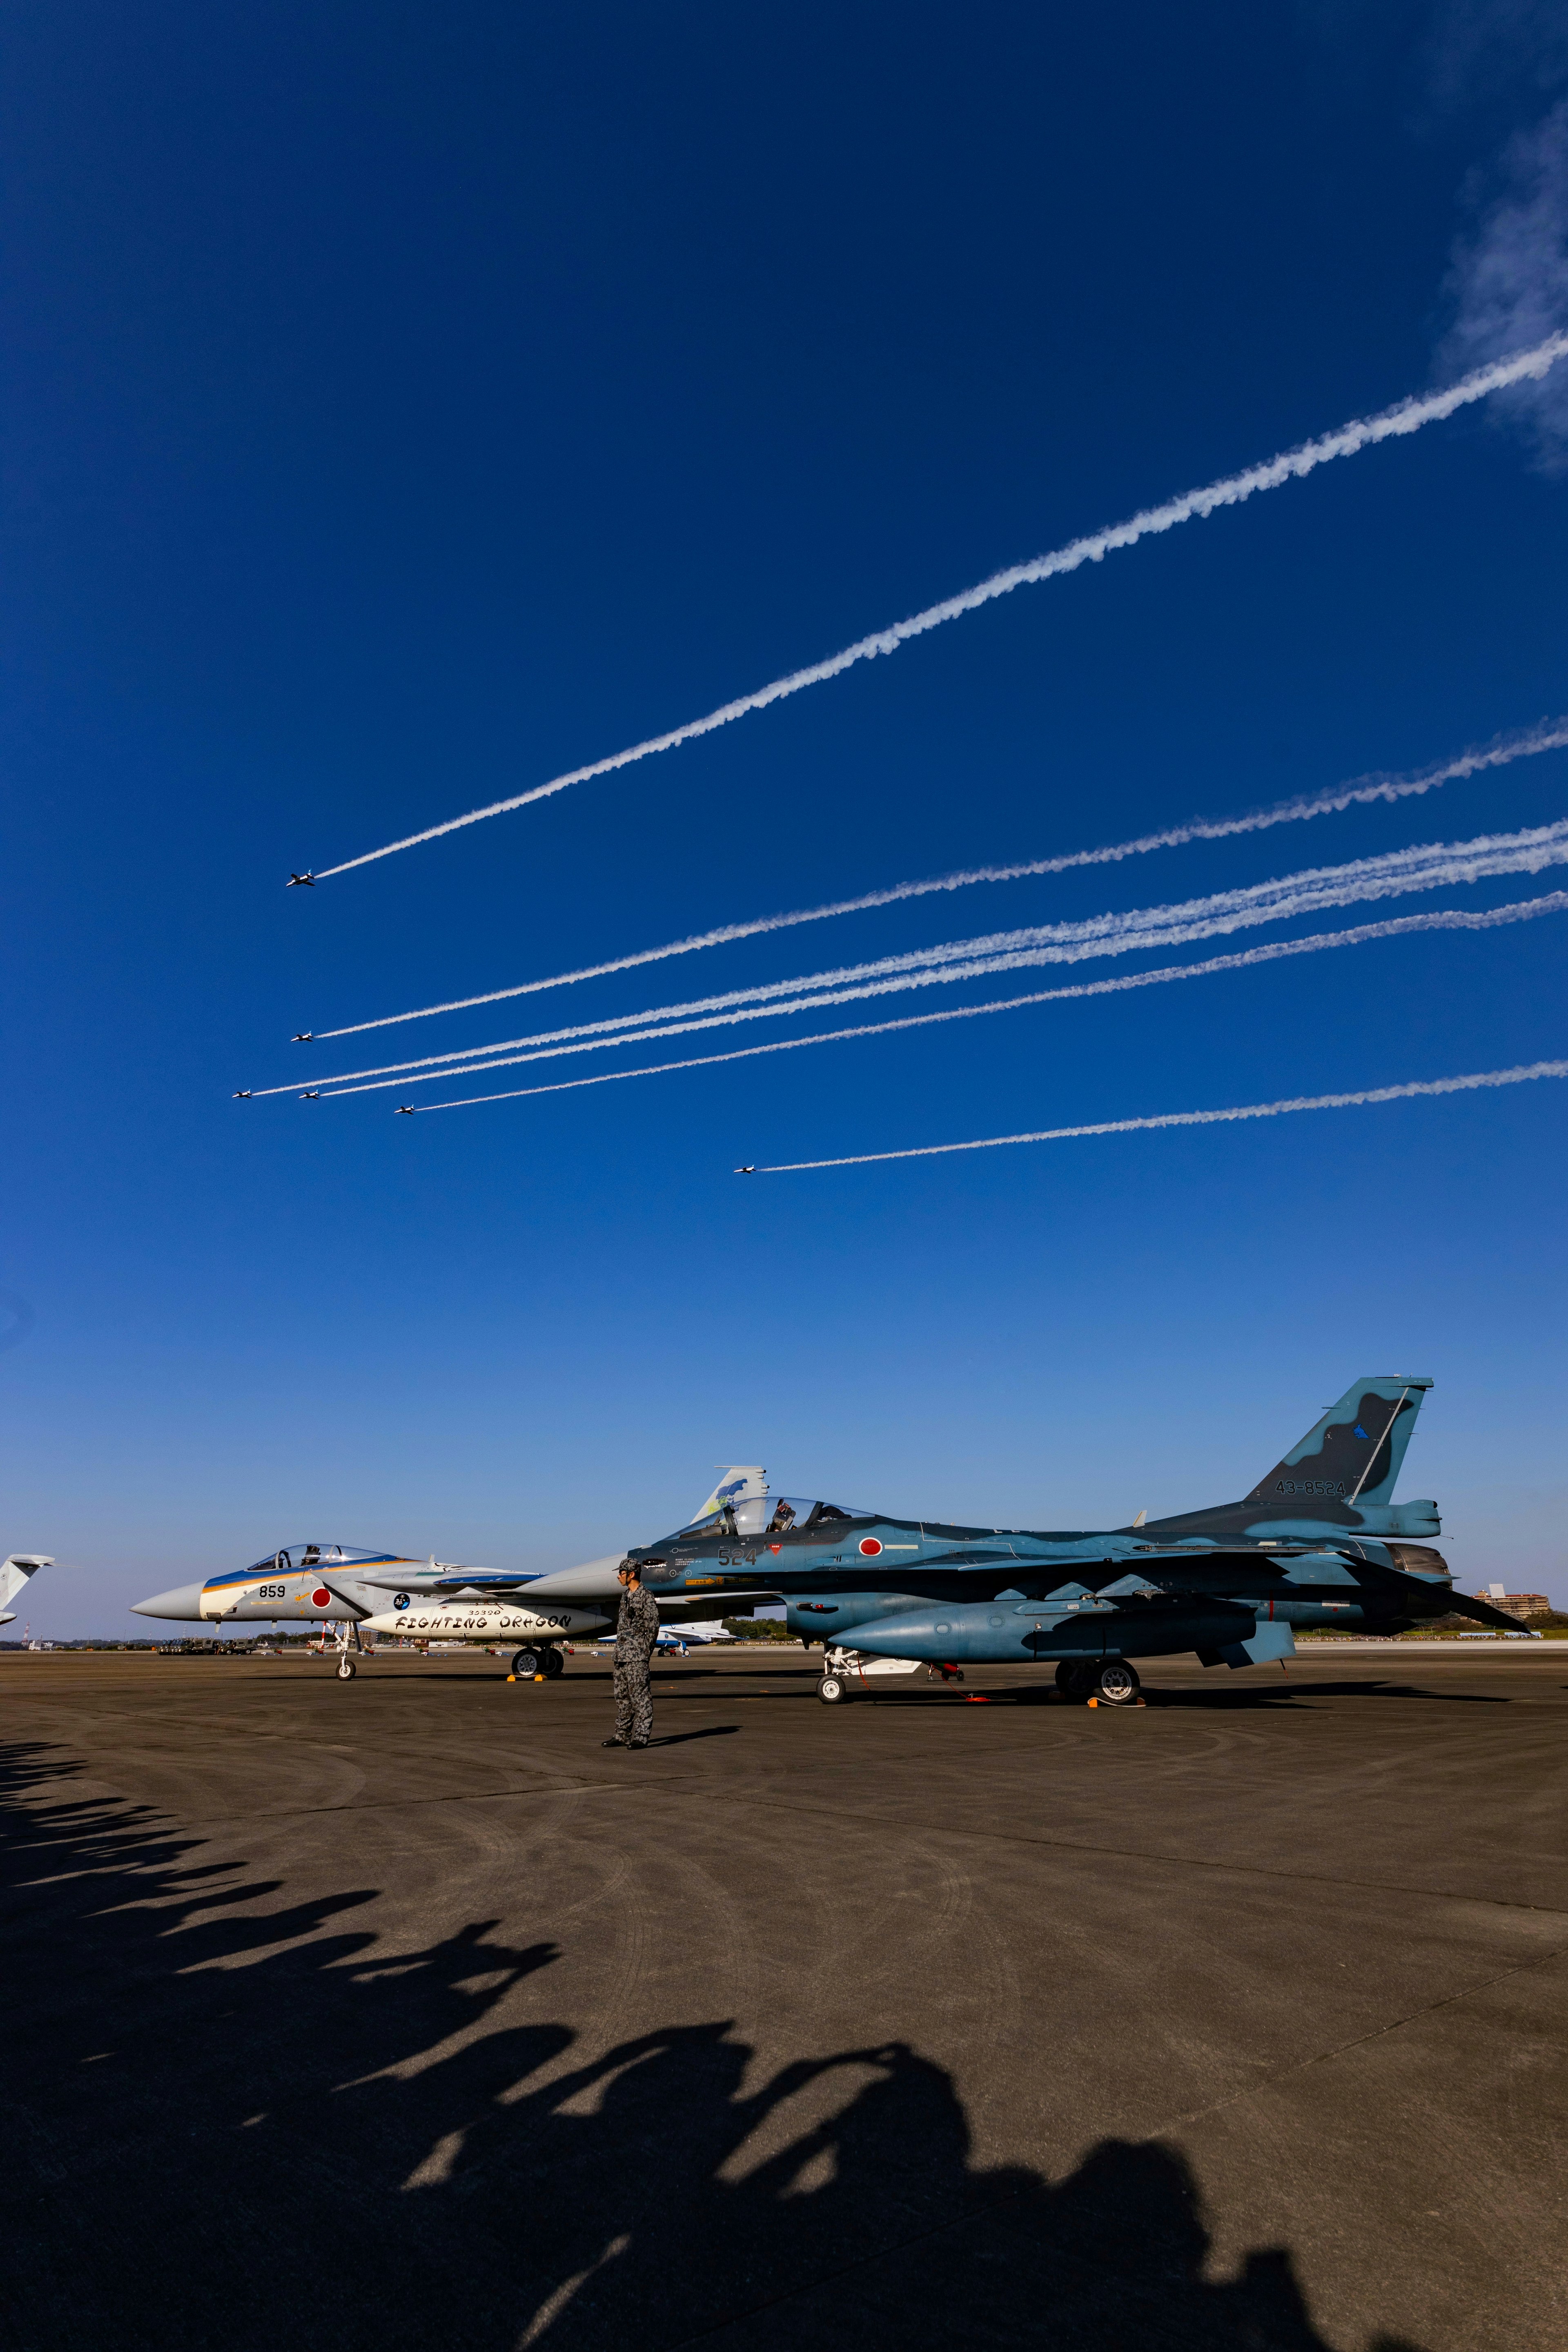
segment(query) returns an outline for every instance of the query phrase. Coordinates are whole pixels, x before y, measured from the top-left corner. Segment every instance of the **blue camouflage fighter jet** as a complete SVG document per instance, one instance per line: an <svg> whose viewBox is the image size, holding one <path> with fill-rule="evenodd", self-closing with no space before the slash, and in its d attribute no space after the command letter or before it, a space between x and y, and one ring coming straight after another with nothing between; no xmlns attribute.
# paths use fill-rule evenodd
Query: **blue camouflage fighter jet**
<svg viewBox="0 0 1568 2352"><path fill-rule="evenodd" d="M1363 1377L1240 1501L1107 1531L1030 1531L940 1524L771 1493L759 1474L673 1536L627 1553L660 1604L700 1595L711 1605L763 1591L785 1603L791 1629L826 1652L820 1697L832 1704L855 1695L868 1673L915 1671L921 1662L950 1676L970 1664L1053 1666L1058 1685L1070 1696L1115 1706L1134 1702L1141 1684L1132 1660L1194 1652L1205 1666L1240 1667L1289 1657L1296 1628L1328 1627L1391 1635L1450 1612L1515 1633L1519 1622L1486 1601L1456 1592L1444 1557L1423 1539L1441 1531L1435 1502L1393 1503L1392 1496L1429 1378Z"/></svg>

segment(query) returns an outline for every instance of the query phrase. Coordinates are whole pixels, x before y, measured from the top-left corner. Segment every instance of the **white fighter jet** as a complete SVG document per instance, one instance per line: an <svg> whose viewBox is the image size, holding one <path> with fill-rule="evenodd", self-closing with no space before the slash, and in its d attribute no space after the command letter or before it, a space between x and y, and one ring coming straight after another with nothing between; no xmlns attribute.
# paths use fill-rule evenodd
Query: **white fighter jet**
<svg viewBox="0 0 1568 2352"><path fill-rule="evenodd" d="M306 1542L283 1547L243 1570L223 1571L133 1604L134 1614L226 1627L286 1621L314 1623L337 1644L339 1679L352 1679L363 1651L362 1633L397 1635L418 1641L517 1645L511 1665L518 1681L562 1672L561 1644L569 1640L596 1638L613 1627L620 1601L619 1551L569 1570L542 1575L417 1560L384 1549ZM760 1468L730 1466L697 1517L705 1519L763 1478ZM677 1625L711 1611L710 1599L679 1601L659 1613ZM571 1599L553 1593L557 1582L571 1583Z"/></svg>

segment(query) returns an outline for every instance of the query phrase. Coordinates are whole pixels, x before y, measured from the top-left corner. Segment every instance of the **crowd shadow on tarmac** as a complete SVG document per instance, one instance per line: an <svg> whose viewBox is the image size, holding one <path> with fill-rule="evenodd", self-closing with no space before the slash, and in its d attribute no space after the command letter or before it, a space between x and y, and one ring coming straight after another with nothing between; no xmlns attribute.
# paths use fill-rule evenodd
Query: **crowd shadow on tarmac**
<svg viewBox="0 0 1568 2352"><path fill-rule="evenodd" d="M1286 2249L1256 2250L1231 2279L1205 2277L1209 2237L1193 2176L1176 2147L1104 2140L1068 2179L973 2164L965 2113L943 2068L899 2042L804 2056L754 2083L748 2049L723 2021L660 2029L636 2013L587 2055L563 2022L502 2023L497 2014L520 1983L546 1970L570 2013L572 1954L479 1919L418 1950L387 1950L357 1917L375 1892L362 1886L265 1909L288 1888L195 1859L203 1841L134 1806L72 1796L73 1764L57 1750L16 1744L0 1752L9 2132L3 2308L12 2352L397 2352L418 2345L481 2352L713 2344L736 2347L1038 2345L1071 2352L1341 2352L1314 2328ZM1384 2336L1369 2352L1420 2352Z"/></svg>

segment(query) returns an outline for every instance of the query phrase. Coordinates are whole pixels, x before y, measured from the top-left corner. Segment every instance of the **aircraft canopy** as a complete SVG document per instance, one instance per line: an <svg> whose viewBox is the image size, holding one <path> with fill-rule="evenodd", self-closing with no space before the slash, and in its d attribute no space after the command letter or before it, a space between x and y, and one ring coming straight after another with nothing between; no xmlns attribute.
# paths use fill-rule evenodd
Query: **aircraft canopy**
<svg viewBox="0 0 1568 2352"><path fill-rule="evenodd" d="M399 1557L384 1548L354 1547L334 1542L296 1542L253 1564L255 1572L265 1573L271 1569L281 1575L303 1569L354 1566L375 1561L391 1561Z"/></svg>
<svg viewBox="0 0 1568 2352"><path fill-rule="evenodd" d="M689 1537L721 1534L747 1537L776 1535L784 1531L822 1530L825 1535L832 1523L871 1518L877 1515L867 1509L816 1499L765 1493L731 1501L679 1531L681 1536Z"/></svg>

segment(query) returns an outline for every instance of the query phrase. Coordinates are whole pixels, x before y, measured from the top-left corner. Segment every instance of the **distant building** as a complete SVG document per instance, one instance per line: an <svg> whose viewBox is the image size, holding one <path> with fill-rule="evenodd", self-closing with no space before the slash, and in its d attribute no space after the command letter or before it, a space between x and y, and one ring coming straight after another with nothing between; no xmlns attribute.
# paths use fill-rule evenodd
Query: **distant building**
<svg viewBox="0 0 1568 2352"><path fill-rule="evenodd" d="M1500 1583L1488 1584L1479 1597L1491 1601L1508 1612L1524 1620L1553 1614L1553 1605L1547 1596L1540 1593L1526 1592L1510 1593Z"/></svg>

